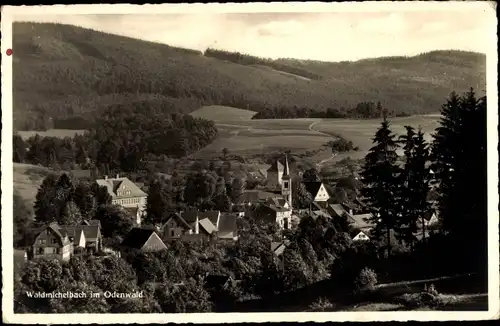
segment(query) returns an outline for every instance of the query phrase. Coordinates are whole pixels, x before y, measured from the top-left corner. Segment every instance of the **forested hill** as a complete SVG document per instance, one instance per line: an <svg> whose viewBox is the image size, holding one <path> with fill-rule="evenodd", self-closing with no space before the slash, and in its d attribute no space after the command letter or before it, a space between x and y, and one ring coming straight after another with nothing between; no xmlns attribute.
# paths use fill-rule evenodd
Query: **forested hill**
<svg viewBox="0 0 500 326"><path fill-rule="evenodd" d="M335 63L286 59L282 60L268 60L215 50L201 52L123 37L67 25L43 23L13 23L13 46L14 116L16 129L26 130L50 127L70 128L60 120L73 116L74 128L85 127L76 117L95 118L108 106L121 104L134 107L135 103L147 104L157 111L170 112L190 112L203 105L218 104L261 112L269 109L282 111L304 109L319 111L352 107L361 102L380 101L386 109L411 113L435 112L452 89L460 93L472 86L480 92L485 89L485 54L454 51L437 51L413 57L398 57Z"/></svg>

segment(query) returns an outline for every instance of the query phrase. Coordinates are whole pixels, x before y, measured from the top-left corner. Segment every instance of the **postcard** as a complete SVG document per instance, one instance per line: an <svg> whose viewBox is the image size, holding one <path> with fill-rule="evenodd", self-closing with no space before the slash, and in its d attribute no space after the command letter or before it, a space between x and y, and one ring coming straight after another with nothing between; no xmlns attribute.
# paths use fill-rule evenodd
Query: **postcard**
<svg viewBox="0 0 500 326"><path fill-rule="evenodd" d="M2 77L2 320L9 323L176 323L482 320L499 317L498 119L496 3L483 1L437 2L412 2L172 4L154 5L109 4L2 7L1 35Z"/></svg>

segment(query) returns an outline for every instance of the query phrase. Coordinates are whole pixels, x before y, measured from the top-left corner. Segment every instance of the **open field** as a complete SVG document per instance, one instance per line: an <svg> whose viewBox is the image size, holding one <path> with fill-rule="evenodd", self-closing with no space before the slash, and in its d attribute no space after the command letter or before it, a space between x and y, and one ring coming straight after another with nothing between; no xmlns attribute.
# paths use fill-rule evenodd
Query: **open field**
<svg viewBox="0 0 500 326"><path fill-rule="evenodd" d="M59 137L57 138L71 137L75 136L77 134L82 134L86 131L84 130L79 130L59 129L50 129L46 131L18 131L18 134L25 140L37 134L43 137Z"/></svg>
<svg viewBox="0 0 500 326"><path fill-rule="evenodd" d="M215 105L211 105L209 106L205 106L189 114L194 117L203 118L215 121L239 121L241 120L246 121L251 119L257 112L241 109L231 107Z"/></svg>
<svg viewBox="0 0 500 326"><path fill-rule="evenodd" d="M36 195L39 186L42 182L44 178L52 172L49 168L27 164L13 163L13 173L14 191L17 191L21 197L25 200L27 205L30 207L33 207Z"/></svg>
<svg viewBox="0 0 500 326"><path fill-rule="evenodd" d="M235 154L243 156L250 156L272 150L290 150L296 154L323 149L311 158L315 162L335 162L348 157L355 159L363 158L371 146L373 136L380 124L380 120L323 119L275 119L230 121L232 114L228 113L226 117L216 122L220 135L216 141L199 152L196 156L203 157L219 156L223 148L228 148L229 152ZM431 134L438 125L439 114L395 118L391 119L392 131L399 135L405 132L404 125L410 125L416 128L421 126L427 140L432 140ZM330 152L324 145L338 135L354 143L361 150L339 154L333 157Z"/></svg>

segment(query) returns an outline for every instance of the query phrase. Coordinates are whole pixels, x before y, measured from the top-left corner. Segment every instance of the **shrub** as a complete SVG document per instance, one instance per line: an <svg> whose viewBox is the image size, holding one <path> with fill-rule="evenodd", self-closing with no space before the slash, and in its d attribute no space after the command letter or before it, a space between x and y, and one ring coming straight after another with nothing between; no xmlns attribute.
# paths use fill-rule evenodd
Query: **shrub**
<svg viewBox="0 0 500 326"><path fill-rule="evenodd" d="M365 267L360 272L356 280L355 281L356 289L360 290L361 289L370 289L374 287L377 283L377 275L375 271L369 268Z"/></svg>
<svg viewBox="0 0 500 326"><path fill-rule="evenodd" d="M334 305L327 299L322 297L312 303L309 307L310 310L315 311L324 311L330 309L332 309Z"/></svg>
<svg viewBox="0 0 500 326"><path fill-rule="evenodd" d="M407 293L401 296L397 299L398 303L403 304L409 308L410 308L435 307L443 304L443 298L438 292L433 284L427 287L427 284L424 288L424 290L418 293Z"/></svg>

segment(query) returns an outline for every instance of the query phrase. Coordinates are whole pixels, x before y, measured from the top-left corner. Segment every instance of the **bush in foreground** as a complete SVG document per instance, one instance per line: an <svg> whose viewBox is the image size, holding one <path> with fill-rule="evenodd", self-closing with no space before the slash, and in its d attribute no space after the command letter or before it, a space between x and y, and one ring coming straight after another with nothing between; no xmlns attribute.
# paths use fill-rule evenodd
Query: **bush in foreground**
<svg viewBox="0 0 500 326"><path fill-rule="evenodd" d="M369 268L365 267L360 272L358 276L355 281L355 285L357 290L366 289L371 289L376 285L378 281L376 272L373 270Z"/></svg>

